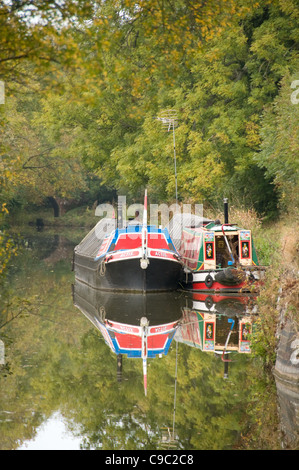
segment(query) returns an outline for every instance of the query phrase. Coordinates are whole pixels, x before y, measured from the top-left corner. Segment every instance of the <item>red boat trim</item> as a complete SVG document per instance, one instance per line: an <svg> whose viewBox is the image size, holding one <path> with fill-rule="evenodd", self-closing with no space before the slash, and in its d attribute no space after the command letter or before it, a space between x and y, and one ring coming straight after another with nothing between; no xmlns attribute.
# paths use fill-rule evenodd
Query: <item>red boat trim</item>
<svg viewBox="0 0 299 470"><path fill-rule="evenodd" d="M204 281L200 282L193 282L192 286L194 291L195 290L209 290L213 291L218 290L223 290L230 291L239 289L248 286L248 284L246 281L236 285L230 286L226 286L218 282L214 281L212 286L209 289L206 285Z"/></svg>
<svg viewBox="0 0 299 470"><path fill-rule="evenodd" d="M219 294L221 293L216 293L211 295L210 293L199 292L193 294L192 298L194 301L203 302L208 298L213 299L211 300L215 303L221 302L219 301L230 299L237 300L242 303L246 305L248 302L248 296L246 295L245 297L241 295L239 296L231 296L226 294L224 295ZM255 298L257 297L249 297L253 300L257 299Z"/></svg>

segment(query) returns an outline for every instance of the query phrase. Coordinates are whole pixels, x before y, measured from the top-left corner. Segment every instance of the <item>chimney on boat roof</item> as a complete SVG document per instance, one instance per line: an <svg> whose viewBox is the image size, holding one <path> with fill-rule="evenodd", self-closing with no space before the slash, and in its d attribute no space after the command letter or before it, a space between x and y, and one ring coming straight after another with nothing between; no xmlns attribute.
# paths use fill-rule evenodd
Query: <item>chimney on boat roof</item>
<svg viewBox="0 0 299 470"><path fill-rule="evenodd" d="M223 203L224 201L224 223L227 224L228 224L228 198L224 198Z"/></svg>

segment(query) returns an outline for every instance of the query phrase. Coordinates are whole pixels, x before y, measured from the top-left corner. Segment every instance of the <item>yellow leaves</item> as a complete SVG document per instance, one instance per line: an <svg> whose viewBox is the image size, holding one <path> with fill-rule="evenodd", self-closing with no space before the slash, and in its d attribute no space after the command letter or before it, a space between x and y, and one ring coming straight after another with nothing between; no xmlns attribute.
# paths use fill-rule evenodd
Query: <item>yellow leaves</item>
<svg viewBox="0 0 299 470"><path fill-rule="evenodd" d="M217 132L213 137L213 139L216 138L214 139L218 138L219 140L220 141L225 144L229 144L230 143L230 139L226 132L222 131L223 132Z"/></svg>
<svg viewBox="0 0 299 470"><path fill-rule="evenodd" d="M250 121L246 123L246 142L249 147L254 148L258 148L261 142L261 140L259 132L260 129L258 124L253 121Z"/></svg>
<svg viewBox="0 0 299 470"><path fill-rule="evenodd" d="M0 229L0 277L4 272L7 267L8 263L12 256L17 255L17 249L13 241L9 236L5 230L1 231ZM8 211L6 207L6 203L2 203L2 213L0 213L0 221L3 214L8 214Z"/></svg>
<svg viewBox="0 0 299 470"><path fill-rule="evenodd" d="M7 203L2 203L2 213L7 214L9 213L7 208L6 207Z"/></svg>
<svg viewBox="0 0 299 470"><path fill-rule="evenodd" d="M213 62L220 59L222 54L219 48L215 47L216 48L212 48L206 55L206 57L207 61L212 63Z"/></svg>

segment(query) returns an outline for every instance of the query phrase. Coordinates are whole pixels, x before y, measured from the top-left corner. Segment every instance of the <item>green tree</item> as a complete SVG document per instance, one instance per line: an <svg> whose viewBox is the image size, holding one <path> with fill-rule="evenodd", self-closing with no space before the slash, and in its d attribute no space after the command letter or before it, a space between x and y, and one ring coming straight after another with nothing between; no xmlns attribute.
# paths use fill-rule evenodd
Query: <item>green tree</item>
<svg viewBox="0 0 299 470"><path fill-rule="evenodd" d="M299 105L292 95L295 91L291 87L299 76L287 74L282 80L279 94L275 100L265 109L263 119L263 124L260 131L262 144L261 145L261 151L255 157L257 164L266 168L267 173L272 178L280 197L281 210L286 210L294 215L297 214L299 199L299 163L298 159L299 145L299 130L298 126L299 114Z"/></svg>
<svg viewBox="0 0 299 470"><path fill-rule="evenodd" d="M274 210L277 202L271 174L263 165L257 164L255 156L261 145L262 108L273 101L279 90L279 83L283 76L296 68L297 48L297 27L295 9L291 9L292 2L249 2L228 3L212 13L212 6L208 1L204 8L184 2L163 2L159 4L154 1L136 4L129 1L121 2L122 10L117 9L114 0L99 8L97 18L81 30L81 34L76 39L86 52L86 68L81 70L82 74L78 84L86 83L78 104L70 103L70 98L61 100L60 112L67 108L74 120L56 121L56 128L60 125L69 128L74 151L80 152L86 165L100 176L103 181L137 196L145 185L149 187L149 192L159 199L174 198L174 184L172 139L154 119L163 109L172 108L177 110L179 124L176 131L179 193L182 200L201 201L215 201L224 195L235 197L254 207L261 213ZM58 117L57 109L48 110ZM234 10L235 17L227 19ZM181 35L184 28L187 35Z"/></svg>
<svg viewBox="0 0 299 470"><path fill-rule="evenodd" d="M244 0L219 2L157 1L110 0L105 2L92 2L84 8L83 2L63 2L63 8L53 8L52 2L33 2L37 9L30 10L27 2L21 2L22 7L12 13L25 29L30 27L41 43L38 51L47 50L48 69L42 67L43 61L34 56L26 57L34 67L39 67L45 86L36 91L43 94L39 116L35 115L34 124L42 144L51 148L51 158L61 175L66 169L66 156L82 163L105 183L138 198L144 186L148 186L150 195L158 200L172 199L174 195L173 146L171 135L164 130L154 118L167 108L175 108L178 116L176 135L179 194L181 200L215 202L224 195L235 198L255 207L261 213L274 210L277 202L273 179L277 177L256 156L262 144L263 108L271 104L277 95L281 79L289 73L295 73L298 57L298 10L293 0L258 1ZM41 19L30 26L30 14ZM58 183L58 179L53 177L49 179L49 187ZM39 153L39 163L46 163ZM63 189L67 187L62 177Z"/></svg>
<svg viewBox="0 0 299 470"><path fill-rule="evenodd" d="M3 133L3 142L8 151L2 154L2 165L8 174L14 175L6 191L6 197L20 203L27 202L42 203L45 198L49 197L76 198L86 187L85 179L86 175L79 158L73 158L68 151L68 134L64 132L57 143L48 136L46 125L42 122L43 108L40 93L36 94L29 93L17 98L11 97L6 99L5 111L7 123ZM47 102L51 100L50 95Z"/></svg>

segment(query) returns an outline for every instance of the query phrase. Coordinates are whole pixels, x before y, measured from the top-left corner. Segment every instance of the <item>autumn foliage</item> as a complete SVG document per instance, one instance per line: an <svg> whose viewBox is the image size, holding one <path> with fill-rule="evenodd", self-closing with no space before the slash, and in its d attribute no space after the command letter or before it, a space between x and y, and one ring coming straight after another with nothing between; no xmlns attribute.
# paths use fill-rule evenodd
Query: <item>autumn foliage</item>
<svg viewBox="0 0 299 470"><path fill-rule="evenodd" d="M23 0L16 2L0 2L0 80L5 82L6 102L0 106L1 128L1 178L0 201L9 207L29 201L39 203L49 196L76 198L85 188L90 174L103 184L139 201L146 186L152 202L173 201L175 194L172 137L156 118L166 109L174 109L177 115L177 125L175 129L179 201L214 204L225 196L266 216L298 207L298 104L291 98L299 78L298 37L299 8L295 0L209 0L205 1L171 0L42 1L38 0Z"/></svg>

